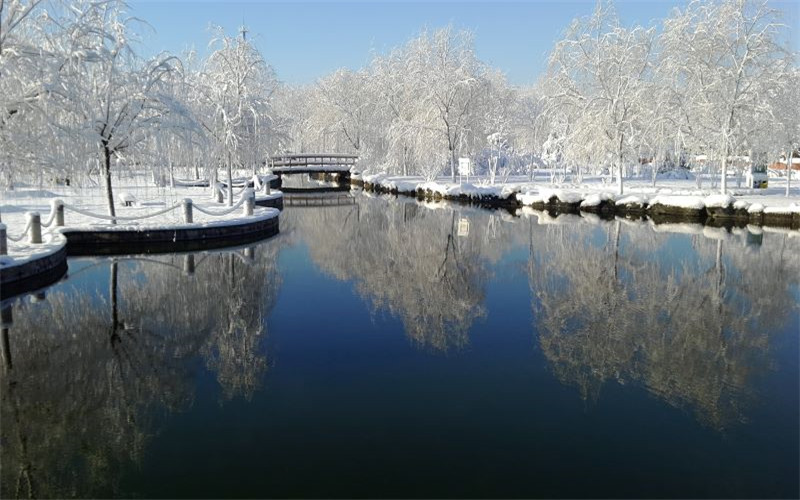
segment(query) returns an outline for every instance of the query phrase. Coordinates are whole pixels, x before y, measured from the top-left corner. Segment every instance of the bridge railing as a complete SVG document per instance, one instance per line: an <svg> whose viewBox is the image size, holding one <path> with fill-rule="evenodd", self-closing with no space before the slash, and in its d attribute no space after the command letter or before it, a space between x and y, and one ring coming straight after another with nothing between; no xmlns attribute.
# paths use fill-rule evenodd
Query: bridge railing
<svg viewBox="0 0 800 500"><path fill-rule="evenodd" d="M358 160L358 155L321 153L307 153L309 154L280 155L271 157L267 160L267 164L271 167L276 167L280 168L293 167L307 168L312 167L343 166L355 166Z"/></svg>

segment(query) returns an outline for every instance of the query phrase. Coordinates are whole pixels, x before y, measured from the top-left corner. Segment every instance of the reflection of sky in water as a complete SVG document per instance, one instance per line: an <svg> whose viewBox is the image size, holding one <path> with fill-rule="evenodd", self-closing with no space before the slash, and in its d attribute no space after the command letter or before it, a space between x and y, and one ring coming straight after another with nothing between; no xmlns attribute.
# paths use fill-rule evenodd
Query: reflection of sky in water
<svg viewBox="0 0 800 500"><path fill-rule="evenodd" d="M621 223L616 247L616 223L540 225L533 219L462 207L431 210L410 201L358 198L358 207L288 209L281 218L282 235L256 245L254 262L221 252L197 255L194 276L182 272L185 256L147 256L169 266L142 260L118 262L118 315L133 327L112 344L106 337L111 316L109 260L70 259L69 279L48 288L44 302L16 304L10 338L15 364L3 383L3 497L27 496L17 479L27 469L39 496L506 496L797 496L799 286L796 238L766 232L761 247L746 246L745 234L731 234L720 244L701 235L657 234L646 224ZM469 235L454 234L460 217L470 218ZM608 280L617 261L617 285ZM722 275L722 296L713 290Z"/></svg>

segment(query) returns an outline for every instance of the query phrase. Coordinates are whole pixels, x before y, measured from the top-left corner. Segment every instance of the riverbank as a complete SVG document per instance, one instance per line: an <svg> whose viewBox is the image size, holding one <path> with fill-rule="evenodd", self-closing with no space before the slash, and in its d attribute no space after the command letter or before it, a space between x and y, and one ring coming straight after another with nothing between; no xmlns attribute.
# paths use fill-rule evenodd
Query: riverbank
<svg viewBox="0 0 800 500"><path fill-rule="evenodd" d="M800 188L792 188L789 198L783 194L785 189L779 181L772 181L772 188L761 190L734 188L726 195L716 194L714 190L698 188L694 180L682 179L665 181L655 188L647 182L629 181L624 195L615 194L612 189L598 181L564 185L532 183L523 178L519 178L493 185L479 181L456 183L441 179L427 182L420 178L381 174L363 175L354 174L350 182L368 191L414 197L418 199L433 201L446 200L512 210L527 207L557 213L593 213L602 216L649 217L655 220L674 221L691 221L715 224L774 226L800 228Z"/></svg>

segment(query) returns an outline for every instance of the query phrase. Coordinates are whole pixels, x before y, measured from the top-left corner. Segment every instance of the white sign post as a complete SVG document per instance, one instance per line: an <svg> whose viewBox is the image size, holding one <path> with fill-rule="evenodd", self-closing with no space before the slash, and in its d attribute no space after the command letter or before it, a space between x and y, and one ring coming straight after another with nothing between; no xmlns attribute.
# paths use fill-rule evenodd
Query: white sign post
<svg viewBox="0 0 800 500"><path fill-rule="evenodd" d="M469 176L471 173L471 162L470 158L465 158L459 158L458 168L459 176L467 176L467 182L469 182Z"/></svg>

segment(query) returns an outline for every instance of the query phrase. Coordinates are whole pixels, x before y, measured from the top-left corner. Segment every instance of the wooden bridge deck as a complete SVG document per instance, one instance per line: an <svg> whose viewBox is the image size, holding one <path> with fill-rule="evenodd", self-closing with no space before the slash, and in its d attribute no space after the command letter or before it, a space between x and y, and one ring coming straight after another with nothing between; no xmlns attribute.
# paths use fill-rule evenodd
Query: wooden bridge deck
<svg viewBox="0 0 800 500"><path fill-rule="evenodd" d="M275 174L285 173L308 173L329 172L336 173L349 172L351 168L355 166L358 160L358 155L327 153L308 153L302 154L282 155L270 157L266 162Z"/></svg>

